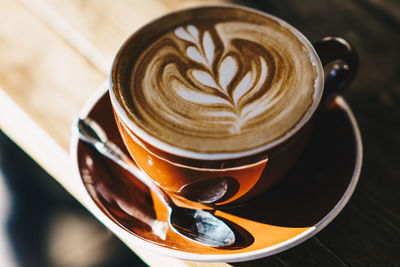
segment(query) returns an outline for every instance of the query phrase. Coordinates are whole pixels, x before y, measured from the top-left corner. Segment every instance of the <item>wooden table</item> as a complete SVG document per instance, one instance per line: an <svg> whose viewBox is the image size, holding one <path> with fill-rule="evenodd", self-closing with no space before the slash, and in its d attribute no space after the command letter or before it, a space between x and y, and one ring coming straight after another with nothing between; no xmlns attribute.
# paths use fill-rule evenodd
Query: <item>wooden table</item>
<svg viewBox="0 0 400 267"><path fill-rule="evenodd" d="M316 236L304 243L278 255L247 263L233 264L239 266L261 265L282 266L306 266L310 265L327 266L398 266L400 262L400 61L400 2L393 0L343 0L269 1L255 1L235 1L261 9L284 19L299 29L311 40L317 40L327 35L341 36L353 43L359 52L361 65L357 78L345 95L359 122L364 142L364 166L357 190L346 208L330 225ZM70 178L72 174L68 154L71 122L87 99L105 80L114 54L124 40L139 27L153 18L172 10L209 1L148 0L144 1L70 0L0 0L0 60L0 128L21 147L79 201L83 202L83 198ZM182 264L186 266L224 266L229 264L204 264L182 261L154 254L136 247L115 229L111 229L149 265L166 266Z"/></svg>

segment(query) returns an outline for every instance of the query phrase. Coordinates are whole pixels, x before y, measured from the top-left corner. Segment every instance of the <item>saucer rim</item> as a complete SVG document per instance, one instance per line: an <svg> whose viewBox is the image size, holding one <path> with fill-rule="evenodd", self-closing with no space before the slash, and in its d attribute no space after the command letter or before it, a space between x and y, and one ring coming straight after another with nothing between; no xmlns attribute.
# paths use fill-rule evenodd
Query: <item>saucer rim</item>
<svg viewBox="0 0 400 267"><path fill-rule="evenodd" d="M352 177L344 193L340 199L327 215L324 216L320 221L303 232L292 238L278 244L264 248L251 251L234 254L199 254L182 251L156 244L136 236L117 223L117 219L112 219L107 216L92 198L84 185L80 172L78 160L78 149L79 137L76 128L76 121L77 119L86 117L97 103L101 97L108 93L108 85L105 81L89 98L78 113L78 117L73 121L71 128L70 157L72 161L73 171L80 181L84 189L85 198L91 201L90 206L96 209L96 215L102 214L101 221L107 226L112 226L111 229L120 228L134 240L134 245L162 255L190 261L205 262L237 262L253 260L273 255L291 248L307 240L312 237L328 225L342 210L348 202L354 191L359 179L360 175L363 158L363 149L360 130L354 115L350 107L343 97L339 95L334 100L341 109L345 111L352 126L355 140L356 150L355 162Z"/></svg>

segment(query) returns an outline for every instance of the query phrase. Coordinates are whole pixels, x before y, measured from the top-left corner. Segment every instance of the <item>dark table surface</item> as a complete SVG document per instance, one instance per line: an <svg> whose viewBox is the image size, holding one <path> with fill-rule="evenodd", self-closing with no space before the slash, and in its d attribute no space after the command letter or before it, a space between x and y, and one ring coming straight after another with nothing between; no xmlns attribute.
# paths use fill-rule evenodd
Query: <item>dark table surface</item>
<svg viewBox="0 0 400 267"><path fill-rule="evenodd" d="M344 94L344 96L352 108L360 127L364 149L364 162L359 183L354 194L346 207L329 225L314 237L291 249L271 257L249 263L237 263L233 266L374 266L400 266L400 86L400 0L348 0L254 1L237 1L237 3L254 7L282 18L303 32L308 39L315 41L327 36L340 36L352 43L358 52L360 60L360 68L355 80ZM111 266L129 266L130 260L116 261ZM35 259L35 254L20 251L18 255ZM28 250L37 247L32 241L23 248ZM19 239L17 225L11 227L15 233ZM125 255L132 252L126 249L118 252ZM22 266L29 266L29 262L19 261ZM37 260L47 266L45 261ZM13 164L10 159L6 164ZM20 229L25 229L23 222ZM135 260L131 257L132 265ZM104 265L99 264L94 266L108 266ZM115 255L115 259L122 258ZM59 194L64 193L60 189Z"/></svg>

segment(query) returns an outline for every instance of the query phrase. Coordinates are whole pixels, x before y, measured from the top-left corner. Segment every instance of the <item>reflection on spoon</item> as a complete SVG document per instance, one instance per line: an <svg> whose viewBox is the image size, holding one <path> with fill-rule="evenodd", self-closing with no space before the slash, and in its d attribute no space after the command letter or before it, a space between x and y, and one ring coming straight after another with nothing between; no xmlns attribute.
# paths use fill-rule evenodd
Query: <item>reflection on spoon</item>
<svg viewBox="0 0 400 267"><path fill-rule="evenodd" d="M226 176L222 177L216 177L201 181L196 182L182 186L177 194L189 200L205 204L217 204L225 201L229 199L236 194L239 188L239 184L237 180L232 177Z"/></svg>
<svg viewBox="0 0 400 267"><path fill-rule="evenodd" d="M184 237L198 243L209 246L216 247L221 247L230 245L235 242L235 236L232 230L222 221L209 212L204 210L197 210L186 208L176 206L168 195L160 188L154 184L150 177L139 169L128 156L123 153L120 148L109 140L104 130L95 122L88 118L78 120L77 126L80 139L93 146L96 150L133 174L138 179L151 189L160 199L168 209L169 215L169 223L172 230Z"/></svg>
<svg viewBox="0 0 400 267"><path fill-rule="evenodd" d="M222 178L213 179L187 184L181 187L178 194L190 200L201 203L208 204L214 203L223 197L227 191L228 187L228 183L226 179Z"/></svg>

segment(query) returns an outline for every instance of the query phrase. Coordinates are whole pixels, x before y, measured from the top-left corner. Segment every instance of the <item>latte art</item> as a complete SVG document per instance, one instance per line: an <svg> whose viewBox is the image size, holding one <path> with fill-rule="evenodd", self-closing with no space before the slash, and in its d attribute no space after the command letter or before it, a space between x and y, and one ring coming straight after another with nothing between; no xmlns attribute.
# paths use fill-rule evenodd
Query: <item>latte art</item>
<svg viewBox="0 0 400 267"><path fill-rule="evenodd" d="M171 27L156 38L141 52L134 64L131 72L130 91L126 92L125 104L129 109L129 114L133 121L151 135L169 144L192 151L213 153L242 151L258 147L277 139L296 125L314 101L316 73L308 51L293 33L270 18L254 19L233 15L229 17L215 17L184 21Z"/></svg>
<svg viewBox="0 0 400 267"><path fill-rule="evenodd" d="M225 111L206 111L200 115L214 119L219 117L224 119L220 121L225 125L231 125L229 131L233 133L239 133L242 127L248 120L267 109L267 106L261 106L260 99L251 102L244 108L243 99L246 94L255 94L262 89L267 77L267 67L265 59L261 56L252 60L248 66L245 66L245 59L241 53L233 50L224 52L218 63L215 57L215 45L209 31L205 31L201 42L198 29L194 25L189 25L185 30L182 26L174 31L175 35L184 40L192 44L186 48L187 57L193 61L202 64L204 68L195 68L187 70L187 78L199 85L195 87L185 84L174 78L171 79L171 85L178 95L184 99L192 103L207 105L211 108L212 104L218 104ZM234 77L239 75L239 67L247 67L248 71L243 77ZM211 92L208 92L201 87L207 87L215 90ZM234 78L240 82L233 83ZM214 71L213 65L216 65L216 71Z"/></svg>

